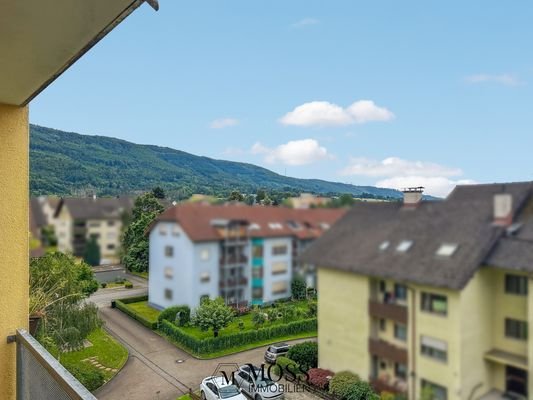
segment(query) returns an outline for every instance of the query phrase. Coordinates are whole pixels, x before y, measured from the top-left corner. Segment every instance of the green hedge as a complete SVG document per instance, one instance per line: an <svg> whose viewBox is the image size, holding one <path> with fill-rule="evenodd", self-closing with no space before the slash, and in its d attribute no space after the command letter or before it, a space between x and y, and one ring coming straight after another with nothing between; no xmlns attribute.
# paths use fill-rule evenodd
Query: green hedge
<svg viewBox="0 0 533 400"><path fill-rule="evenodd" d="M162 320L159 325L159 330L178 343L198 355L208 354L234 347L265 341L291 335L307 332L315 331L317 328L317 319L313 318L280 325L276 325L243 332L240 332L226 336L213 337L200 340L187 333L172 323L166 320Z"/></svg>
<svg viewBox="0 0 533 400"><path fill-rule="evenodd" d="M138 296L125 298L117 300L115 301L119 301L125 304L135 303L138 302L144 301L148 301L148 295L141 295L143 296Z"/></svg>
<svg viewBox="0 0 533 400"><path fill-rule="evenodd" d="M154 330L158 328L158 323L149 320L129 307L127 304L142 301L146 301L148 297L146 296L139 296L137 297L129 298L115 301L116 307L123 312L139 322L150 329Z"/></svg>

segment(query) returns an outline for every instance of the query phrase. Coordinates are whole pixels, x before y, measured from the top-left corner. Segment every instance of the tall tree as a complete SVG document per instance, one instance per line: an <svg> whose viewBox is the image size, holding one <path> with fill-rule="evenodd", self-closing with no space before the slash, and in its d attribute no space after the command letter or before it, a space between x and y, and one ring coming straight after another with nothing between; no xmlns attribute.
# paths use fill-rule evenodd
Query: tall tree
<svg viewBox="0 0 533 400"><path fill-rule="evenodd" d="M126 268L131 271L142 272L148 271L148 252L149 244L148 239L144 233L149 225L164 209L153 193L149 192L138 197L135 201L132 211L131 221L124 233L122 246L123 250L123 254L122 261Z"/></svg>
<svg viewBox="0 0 533 400"><path fill-rule="evenodd" d="M100 252L100 248L98 244L95 236L91 236L88 243L87 242L86 248L84 254L84 261L88 264L92 266L96 266L100 265L100 259L101 255Z"/></svg>
<svg viewBox="0 0 533 400"><path fill-rule="evenodd" d="M238 201L240 202L244 200L244 196L237 190L233 190L230 194L228 198L228 201Z"/></svg>
<svg viewBox="0 0 533 400"><path fill-rule="evenodd" d="M152 188L152 193L154 196L155 197L159 199L165 199L166 195L164 189L159 186Z"/></svg>

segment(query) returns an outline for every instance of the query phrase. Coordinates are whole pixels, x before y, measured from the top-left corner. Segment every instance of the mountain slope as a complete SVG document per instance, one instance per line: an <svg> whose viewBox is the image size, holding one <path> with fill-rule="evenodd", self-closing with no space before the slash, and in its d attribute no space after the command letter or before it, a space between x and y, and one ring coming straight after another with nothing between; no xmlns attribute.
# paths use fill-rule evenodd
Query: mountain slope
<svg viewBox="0 0 533 400"><path fill-rule="evenodd" d="M198 156L170 148L147 145L140 145L109 137L82 135L39 126L30 125L30 190L33 195L46 194L71 195L82 190L94 190L100 195L113 195L148 190L156 186L161 186L169 193L185 197L193 193L203 193L207 194L226 193L234 188L247 193L254 192L259 188L335 194L348 193L355 195L371 195L381 197L401 197L397 190L379 188L368 186L358 186L315 179L301 179L282 176L271 171L251 164L217 160L206 157Z"/></svg>

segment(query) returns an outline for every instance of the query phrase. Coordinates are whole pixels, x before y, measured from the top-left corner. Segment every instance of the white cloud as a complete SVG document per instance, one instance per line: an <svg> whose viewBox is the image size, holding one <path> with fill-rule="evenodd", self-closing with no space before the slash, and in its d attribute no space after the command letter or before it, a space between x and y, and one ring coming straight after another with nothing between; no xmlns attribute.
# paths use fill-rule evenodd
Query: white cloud
<svg viewBox="0 0 533 400"><path fill-rule="evenodd" d="M463 184L475 184L477 181L466 179L454 180L444 177L411 176L405 177L394 177L381 180L375 183L376 187L392 188L400 190L407 187L415 187L422 186L425 188L424 193L439 197L446 197L453 189L456 185Z"/></svg>
<svg viewBox="0 0 533 400"><path fill-rule="evenodd" d="M313 25L316 25L320 23L320 22L318 19L314 18L304 18L300 20L292 24L291 23L291 27L296 28L301 28Z"/></svg>
<svg viewBox="0 0 533 400"><path fill-rule="evenodd" d="M221 129L223 128L235 126L239 124L239 120L234 118L219 118L221 119L216 119L211 122L210 124L210 128L215 129Z"/></svg>
<svg viewBox="0 0 533 400"><path fill-rule="evenodd" d="M463 171L459 168L450 167L435 163L430 162L405 160L397 157L389 157L380 161L364 158L353 158L350 162L348 166L341 171L341 175L354 175L378 178L382 178L375 183L376 186L398 189L422 186L425 188L425 193L440 197L444 197L458 184L471 184L476 182L468 179L462 179Z"/></svg>
<svg viewBox="0 0 533 400"><path fill-rule="evenodd" d="M469 83L473 84L486 83L495 83L507 86L517 86L523 83L519 78L513 75L509 74L477 74L466 77L465 80Z"/></svg>
<svg viewBox="0 0 533 400"><path fill-rule="evenodd" d="M427 177L436 176L441 176L448 177L461 175L462 171L457 168L451 168L434 163L419 161L412 161L406 160L396 157L389 157L380 161L364 158L352 158L348 166L340 172L344 175L355 175L373 177L410 176L414 175Z"/></svg>
<svg viewBox="0 0 533 400"><path fill-rule="evenodd" d="M263 155L265 162L270 164L279 163L292 166L298 166L310 164L322 160L332 158L325 147L321 146L315 139L304 139L291 141L273 148L267 147L258 142L253 145L250 152L255 155Z"/></svg>
<svg viewBox="0 0 533 400"><path fill-rule="evenodd" d="M283 125L303 126L344 126L357 123L361 124L373 121L388 121L394 118L394 114L386 108L380 107L370 100L360 100L355 102L346 108L337 105L326 101L314 101L302 104L286 114L279 120Z"/></svg>

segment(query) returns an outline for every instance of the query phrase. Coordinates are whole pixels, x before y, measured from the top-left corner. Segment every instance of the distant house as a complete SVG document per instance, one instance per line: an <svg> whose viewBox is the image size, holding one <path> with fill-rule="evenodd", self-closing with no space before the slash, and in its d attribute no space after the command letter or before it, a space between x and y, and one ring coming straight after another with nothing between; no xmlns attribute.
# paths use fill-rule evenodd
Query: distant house
<svg viewBox="0 0 533 400"><path fill-rule="evenodd" d="M168 209L158 217L150 227L149 234L150 249L149 254L149 303L158 308L165 308L172 305L185 304L195 308L203 297L214 298L220 296L229 304L262 304L291 296L291 282L294 275L299 275L306 279L308 286L314 286L314 271L310 265L297 263L295 259L310 243L324 232L344 214L345 210L295 210L290 208L250 206L236 204L212 205L185 203Z"/></svg>
<svg viewBox="0 0 533 400"><path fill-rule="evenodd" d="M41 206L36 198L32 198L30 201L29 214L30 242L30 257L40 257L44 255L44 250L42 244L42 229L48 225L46 217L42 210Z"/></svg>
<svg viewBox="0 0 533 400"><path fill-rule="evenodd" d="M459 186L443 201L423 201L420 187L404 191L404 202L358 203L330 230L314 243L302 256L302 260L317 265L319 294L318 320L319 366L333 371L350 370L371 381L377 390L407 393L409 399L420 399L423 390L431 391L433 400L497 399L533 399L533 182Z"/></svg>
<svg viewBox="0 0 533 400"><path fill-rule="evenodd" d="M289 199L289 202L293 208L298 209L306 209L317 206L323 206L328 204L331 200L330 198L326 197L315 196L315 195L308 193L303 193L298 197L293 197Z"/></svg>
<svg viewBox="0 0 533 400"><path fill-rule="evenodd" d="M58 242L58 251L71 253L77 256L83 256L89 239L94 236L100 248L101 264L109 264L119 262L120 243L124 215L130 212L133 206L133 201L130 197L110 198L62 198L59 202L54 214L53 224Z"/></svg>

